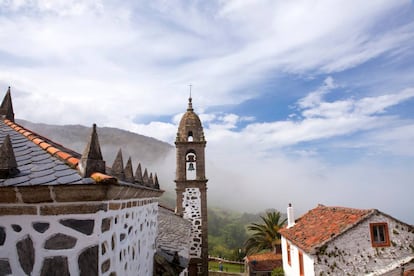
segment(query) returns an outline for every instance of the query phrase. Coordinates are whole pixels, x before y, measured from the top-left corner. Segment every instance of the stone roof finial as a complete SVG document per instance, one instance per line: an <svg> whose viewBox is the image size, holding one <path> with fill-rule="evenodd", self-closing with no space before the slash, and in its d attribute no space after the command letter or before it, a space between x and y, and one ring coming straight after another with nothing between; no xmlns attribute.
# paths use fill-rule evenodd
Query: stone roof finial
<svg viewBox="0 0 414 276"><path fill-rule="evenodd" d="M153 179L153 175L154 174L150 173L149 178L149 187L153 187L154 183Z"/></svg>
<svg viewBox="0 0 414 276"><path fill-rule="evenodd" d="M145 167L143 177L143 183L145 186L149 186L149 181L147 169Z"/></svg>
<svg viewBox="0 0 414 276"><path fill-rule="evenodd" d="M157 175L155 172L154 179L154 188L156 189L160 189L160 187Z"/></svg>
<svg viewBox="0 0 414 276"><path fill-rule="evenodd" d="M122 152L120 148L119 150L112 166L111 170L111 174L116 177L120 180L124 180L125 179L125 175L124 171L123 162Z"/></svg>
<svg viewBox="0 0 414 276"><path fill-rule="evenodd" d="M6 119L10 120L10 121L14 122L14 114L11 95L10 88L10 86L9 86L7 91L5 97L4 97L0 107L0 116L2 116Z"/></svg>
<svg viewBox="0 0 414 276"><path fill-rule="evenodd" d="M126 165L124 169L125 179L128 182L134 183L134 178L132 164L131 157L129 157L129 158Z"/></svg>
<svg viewBox="0 0 414 276"><path fill-rule="evenodd" d="M80 173L83 177L87 177L91 176L94 172L105 173L105 162L102 156L100 145L98 137L96 124L93 124L92 131L87 146L86 146L79 163L79 169Z"/></svg>
<svg viewBox="0 0 414 276"><path fill-rule="evenodd" d="M3 143L0 148L0 178L5 178L12 177L18 174L19 172L12 145L11 140L9 135L7 135L4 140Z"/></svg>
<svg viewBox="0 0 414 276"><path fill-rule="evenodd" d="M139 184L143 184L143 178L142 173L141 164L139 163L135 173L135 182Z"/></svg>

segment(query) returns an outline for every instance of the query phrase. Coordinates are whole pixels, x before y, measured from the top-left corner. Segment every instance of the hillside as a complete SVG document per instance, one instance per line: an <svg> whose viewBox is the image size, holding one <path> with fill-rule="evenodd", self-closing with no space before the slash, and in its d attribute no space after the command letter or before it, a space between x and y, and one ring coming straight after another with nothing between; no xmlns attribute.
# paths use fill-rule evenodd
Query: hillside
<svg viewBox="0 0 414 276"><path fill-rule="evenodd" d="M172 145L147 136L115 128L103 127L98 127L98 132L102 153L107 165L111 165L120 147L123 153L124 163L130 155L135 163L141 162L143 166L152 166L164 159L174 149ZM77 152L82 153L86 145L92 128L80 125L53 125L34 123L24 120L16 120L19 124L37 133L63 145Z"/></svg>
<svg viewBox="0 0 414 276"><path fill-rule="evenodd" d="M118 150L122 148L124 163L130 155L135 169L139 161L143 168L147 168L151 171L156 172L159 176L161 188L166 191L160 199L161 204L174 208L175 204L175 185L173 181L175 168L175 148L171 145L153 138L119 129L106 127L98 127L98 131L99 139L103 156L106 161L108 166L111 166ZM219 256L228 259L238 260L242 257L239 249L243 247L244 242L247 237L246 226L251 223L256 222L260 222L260 215L264 214L263 212L255 213L236 211L221 205L221 201L217 199L215 194L209 193L209 206L208 210L209 228L209 253L214 256ZM76 152L82 153L87 142L92 128L80 125L53 125L34 123L24 120L16 120L19 124ZM213 163L210 162L210 167L213 167L211 177L225 175L225 171L215 168Z"/></svg>

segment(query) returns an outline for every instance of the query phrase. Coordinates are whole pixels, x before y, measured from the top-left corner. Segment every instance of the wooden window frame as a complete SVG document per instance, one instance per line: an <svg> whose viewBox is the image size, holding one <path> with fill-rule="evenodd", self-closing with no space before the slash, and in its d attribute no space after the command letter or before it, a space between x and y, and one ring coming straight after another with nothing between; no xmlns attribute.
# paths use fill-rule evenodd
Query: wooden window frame
<svg viewBox="0 0 414 276"><path fill-rule="evenodd" d="M289 266L291 266L291 246L289 242L285 243L287 244L287 261Z"/></svg>
<svg viewBox="0 0 414 276"><path fill-rule="evenodd" d="M371 241L372 247L386 247L390 246L390 240L388 228L388 224L385 222L380 222L378 223L370 223L370 229ZM382 226L384 230L384 242L376 242L374 239L375 235L374 232L374 228L381 226Z"/></svg>
<svg viewBox="0 0 414 276"><path fill-rule="evenodd" d="M304 260L302 251L298 250L299 264L299 274L300 276L304 276L305 273L304 268Z"/></svg>

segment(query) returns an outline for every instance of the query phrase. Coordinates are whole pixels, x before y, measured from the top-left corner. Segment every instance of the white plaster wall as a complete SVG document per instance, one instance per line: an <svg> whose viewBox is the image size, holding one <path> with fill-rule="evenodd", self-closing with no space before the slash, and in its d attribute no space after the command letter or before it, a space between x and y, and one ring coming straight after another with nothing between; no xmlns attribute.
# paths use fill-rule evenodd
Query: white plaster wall
<svg viewBox="0 0 414 276"><path fill-rule="evenodd" d="M158 231L158 203L147 204L147 205L128 208L122 210L110 211L100 214L102 219L108 217L112 217L111 230L104 233L99 237L100 245L99 249L100 257L99 268L102 275L108 275L114 271L119 275L153 275L153 258L156 249L155 242ZM100 265L110 258L111 268L107 272L102 273ZM120 242L120 237L123 233L127 236ZM102 247L105 247L105 254L102 255Z"/></svg>
<svg viewBox="0 0 414 276"><path fill-rule="evenodd" d="M7 235L5 243L0 252L0 259L8 259L14 275L26 275L20 266L16 247L16 243L28 236L32 238L35 254L35 261L33 269L33 275L40 275L43 261L45 257L60 256L68 256L68 263L69 271L71 275L79 275L77 256L83 249L97 244L98 237L97 230L98 224L96 218L92 215L71 215L51 216L29 215L24 215L20 216L2 216L0 225L6 228ZM48 250L44 249L44 245L45 241L56 233L62 233L71 236L76 237L78 240L74 248L63 250ZM73 219L91 219L95 220L94 232L88 236L60 224L58 220L65 219ZM45 222L50 223L50 228L43 233L36 232L32 227L32 222ZM22 227L21 232L15 232L11 226L13 223ZM71 262L69 259L74 259Z"/></svg>
<svg viewBox="0 0 414 276"><path fill-rule="evenodd" d="M33 241L35 256L35 261L32 275L40 275L44 257L63 256L68 257L68 267L71 275L79 275L78 256L84 249L95 245L99 245L98 257L99 255L98 269L101 275L108 275L114 271L119 275L153 275L153 256L155 252L155 243L158 227L158 202L117 210L100 211L94 214L75 214L50 216L32 215L2 216L0 223L6 229L6 240L0 251L0 259L8 259L14 275L25 275L19 264L15 243L29 235ZM72 249L56 250L50 250L44 249L44 242L56 233L60 233L77 238L76 244ZM59 223L60 219L76 219L83 220L88 219L95 220L93 234L86 235ZM50 224L50 228L43 233L35 231L32 226L32 222L46 222ZM112 218L109 230L101 234L101 223L103 218ZM108 258L111 262L111 268L106 273L102 273L101 266ZM13 224L21 226L22 230L18 233L11 228ZM120 243L120 237L122 233L126 234L125 239ZM112 238L114 238L114 245L112 250ZM103 245L106 252L102 254ZM127 201L115 201L119 202L129 202Z"/></svg>
<svg viewBox="0 0 414 276"><path fill-rule="evenodd" d="M202 232L201 227L202 227L201 204L201 194L200 189L196 188L186 188L183 194L183 218L188 220L192 223L191 232L191 236L190 257L201 257L202 245Z"/></svg>
<svg viewBox="0 0 414 276"><path fill-rule="evenodd" d="M414 233L407 231L408 227L388 217L378 213L355 227L344 234L331 241L322 254L315 258L315 275L327 275L328 270L331 274L338 275L379 275L398 266L403 261L414 257L414 249L409 246L414 247ZM387 222L391 245L387 247L373 248L371 244L370 229L369 224L374 222Z"/></svg>
<svg viewBox="0 0 414 276"><path fill-rule="evenodd" d="M309 276L315 276L314 264L314 260L312 256L305 253L303 253L304 265L304 275Z"/></svg>
<svg viewBox="0 0 414 276"><path fill-rule="evenodd" d="M282 247L282 251L283 269L286 276L298 276L300 271L299 268L299 248L292 244L290 244L291 256L291 265L288 264L287 240L282 236L281 243ZM303 255L304 267L304 276L315 276L314 269L314 262L313 257L309 255L302 251Z"/></svg>

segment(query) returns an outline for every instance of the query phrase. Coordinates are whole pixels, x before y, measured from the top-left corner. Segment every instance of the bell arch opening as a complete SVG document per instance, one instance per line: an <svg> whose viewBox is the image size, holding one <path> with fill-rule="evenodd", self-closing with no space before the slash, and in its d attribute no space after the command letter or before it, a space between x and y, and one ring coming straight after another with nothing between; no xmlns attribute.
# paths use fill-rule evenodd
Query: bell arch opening
<svg viewBox="0 0 414 276"><path fill-rule="evenodd" d="M194 180L196 179L197 171L197 165L196 167L197 158L196 154L194 150L189 150L186 154L186 159L185 157L186 163L186 179L189 180Z"/></svg>

